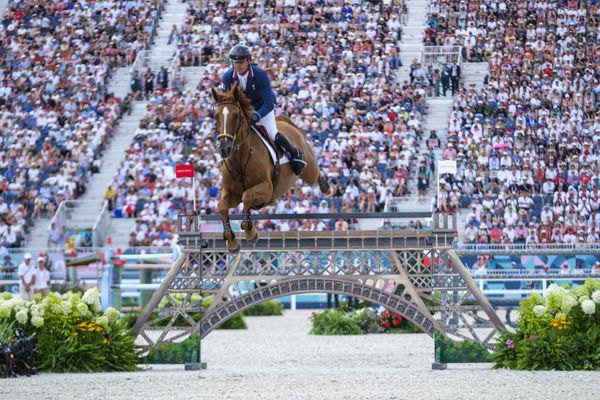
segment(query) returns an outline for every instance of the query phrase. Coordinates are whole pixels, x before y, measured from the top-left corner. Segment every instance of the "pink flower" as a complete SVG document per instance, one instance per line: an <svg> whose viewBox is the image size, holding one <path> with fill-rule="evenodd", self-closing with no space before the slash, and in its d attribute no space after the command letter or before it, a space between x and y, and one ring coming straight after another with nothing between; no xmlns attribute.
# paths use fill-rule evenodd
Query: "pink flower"
<svg viewBox="0 0 600 400"><path fill-rule="evenodd" d="M514 348L514 344L513 340L509 339L507 340L506 341L506 345L509 349L513 349Z"/></svg>

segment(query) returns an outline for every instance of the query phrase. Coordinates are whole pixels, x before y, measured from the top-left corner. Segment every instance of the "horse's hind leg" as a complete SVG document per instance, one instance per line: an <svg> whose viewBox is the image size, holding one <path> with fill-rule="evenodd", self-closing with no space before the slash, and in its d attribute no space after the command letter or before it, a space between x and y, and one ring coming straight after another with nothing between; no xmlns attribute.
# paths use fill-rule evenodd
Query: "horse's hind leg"
<svg viewBox="0 0 600 400"><path fill-rule="evenodd" d="M329 181L329 180L321 171L318 178L318 181L321 192L325 195L333 195L335 188Z"/></svg>

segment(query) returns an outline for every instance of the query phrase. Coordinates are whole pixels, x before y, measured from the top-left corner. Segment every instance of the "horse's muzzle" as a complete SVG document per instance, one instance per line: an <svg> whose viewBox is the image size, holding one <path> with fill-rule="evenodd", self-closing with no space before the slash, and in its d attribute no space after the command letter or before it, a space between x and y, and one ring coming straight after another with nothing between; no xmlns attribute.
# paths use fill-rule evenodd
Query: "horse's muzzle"
<svg viewBox="0 0 600 400"><path fill-rule="evenodd" d="M229 158L231 155L233 147L233 142L230 140L225 139L221 139L220 141L219 139L219 148L220 154L223 159Z"/></svg>

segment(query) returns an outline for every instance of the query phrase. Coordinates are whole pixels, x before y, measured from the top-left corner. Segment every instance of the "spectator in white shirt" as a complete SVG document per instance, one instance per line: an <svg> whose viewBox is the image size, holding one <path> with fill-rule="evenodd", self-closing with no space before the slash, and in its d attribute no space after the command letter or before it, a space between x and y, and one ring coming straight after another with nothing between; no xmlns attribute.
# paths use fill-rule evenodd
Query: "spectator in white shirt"
<svg viewBox="0 0 600 400"><path fill-rule="evenodd" d="M36 268L33 264L31 260L31 253L25 253L23 262L19 265L18 269L19 283L19 291L20 297L24 300L28 300L32 298L34 294L34 287L36 280Z"/></svg>
<svg viewBox="0 0 600 400"><path fill-rule="evenodd" d="M37 265L35 281L34 288L35 286L35 293L40 293L44 296L49 294L50 289L49 285L50 283L50 273L48 269L46 269L45 260L43 257L38 257L37 261Z"/></svg>

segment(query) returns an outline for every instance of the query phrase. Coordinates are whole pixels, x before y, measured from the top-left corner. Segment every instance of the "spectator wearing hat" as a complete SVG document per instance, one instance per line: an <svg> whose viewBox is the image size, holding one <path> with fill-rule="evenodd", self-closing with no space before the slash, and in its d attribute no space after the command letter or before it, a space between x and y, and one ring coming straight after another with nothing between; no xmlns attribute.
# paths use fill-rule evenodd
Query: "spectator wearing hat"
<svg viewBox="0 0 600 400"><path fill-rule="evenodd" d="M19 285L19 291L20 297L24 300L28 300L32 298L34 294L34 287L36 280L36 266L32 262L30 253L25 253L23 261L18 267Z"/></svg>
<svg viewBox="0 0 600 400"><path fill-rule="evenodd" d="M36 293L40 293L44 296L49 294L50 286L50 273L46 266L46 262L45 258L40 256L37 260L37 266L35 280L34 288Z"/></svg>

